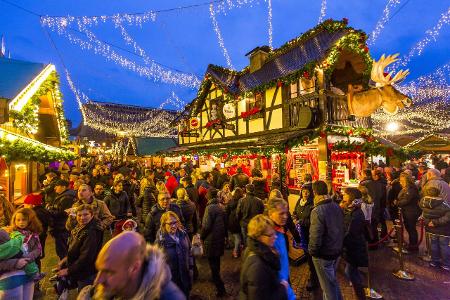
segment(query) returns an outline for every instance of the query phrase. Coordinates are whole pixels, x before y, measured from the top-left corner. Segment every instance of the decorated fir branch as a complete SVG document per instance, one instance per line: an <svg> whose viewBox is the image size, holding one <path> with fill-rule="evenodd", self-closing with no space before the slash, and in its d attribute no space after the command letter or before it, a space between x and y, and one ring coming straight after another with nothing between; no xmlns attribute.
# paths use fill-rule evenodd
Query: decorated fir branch
<svg viewBox="0 0 450 300"><path fill-rule="evenodd" d="M43 163L47 162L60 161L70 161L78 157L71 151L57 148L51 149L42 144L38 143L29 142L25 140L18 138L12 141L4 138L0 138L0 152L7 162L16 161L35 161Z"/></svg>

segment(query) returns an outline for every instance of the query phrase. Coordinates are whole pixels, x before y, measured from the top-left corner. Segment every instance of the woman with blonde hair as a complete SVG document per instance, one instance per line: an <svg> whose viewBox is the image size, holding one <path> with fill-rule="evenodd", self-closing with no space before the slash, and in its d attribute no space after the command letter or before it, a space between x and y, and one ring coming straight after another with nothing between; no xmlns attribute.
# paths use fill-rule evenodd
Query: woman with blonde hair
<svg viewBox="0 0 450 300"><path fill-rule="evenodd" d="M190 249L190 241L177 214L171 211L167 211L161 216L159 232L158 231L155 243L161 247L165 253L167 262L170 268L172 276L172 281L182 290L188 300L192 286L193 270L193 258Z"/></svg>
<svg viewBox="0 0 450 300"><path fill-rule="evenodd" d="M248 238L247 247L244 254L244 261L240 276L240 289L239 298L242 299L256 300L287 299L287 290L288 282L279 280L278 273L281 267L280 260L278 254L274 248L274 244L276 239L276 233L274 228L274 223L266 216L259 214L252 218L248 225Z"/></svg>

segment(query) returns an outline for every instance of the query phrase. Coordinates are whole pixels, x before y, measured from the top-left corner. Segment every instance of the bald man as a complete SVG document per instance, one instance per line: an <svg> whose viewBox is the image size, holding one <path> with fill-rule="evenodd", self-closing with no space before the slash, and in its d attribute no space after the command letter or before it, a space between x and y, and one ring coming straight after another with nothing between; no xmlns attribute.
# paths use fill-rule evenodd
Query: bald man
<svg viewBox="0 0 450 300"><path fill-rule="evenodd" d="M124 232L106 243L101 250L96 261L96 266L98 273L93 286L89 286L83 289L78 296L78 300L99 299L125 299L142 300L146 299L175 300L187 299L181 291L171 280L170 270L164 260L164 254L157 246L147 245L144 239L140 234L133 232Z"/></svg>

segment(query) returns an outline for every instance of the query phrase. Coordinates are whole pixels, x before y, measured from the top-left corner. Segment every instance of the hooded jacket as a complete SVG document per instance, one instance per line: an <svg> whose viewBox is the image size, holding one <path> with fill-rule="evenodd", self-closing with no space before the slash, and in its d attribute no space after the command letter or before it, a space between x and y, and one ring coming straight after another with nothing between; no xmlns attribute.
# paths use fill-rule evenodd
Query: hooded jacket
<svg viewBox="0 0 450 300"><path fill-rule="evenodd" d="M450 204L450 187L449 185L444 179L440 178L432 178L426 182L423 189L425 189L429 187L434 187L440 190L440 197L449 204Z"/></svg>
<svg viewBox="0 0 450 300"><path fill-rule="evenodd" d="M171 281L171 275L170 270L165 260L165 256L162 250L155 245L149 245L148 243L146 251L146 259L144 263L144 274L138 290L135 295L128 300L185 300L186 298L179 288ZM82 289L79 294L77 300L91 300L96 292L94 287L90 285ZM119 300L119 297L114 297L113 299Z"/></svg>
<svg viewBox="0 0 450 300"><path fill-rule="evenodd" d="M261 199L255 196L253 193L247 192L247 195L239 200L239 202L236 213L240 222L241 227L246 228L251 219L255 216L264 212L264 205Z"/></svg>
<svg viewBox="0 0 450 300"><path fill-rule="evenodd" d="M125 191L121 191L120 194L116 194L114 191L110 193L112 194L107 195L104 199L104 201L108 207L108 208L113 216L117 219L125 218L127 214L131 212L131 206L128 195Z"/></svg>
<svg viewBox="0 0 450 300"><path fill-rule="evenodd" d="M447 236L450 236L450 206L443 198L439 197L427 197L422 198L420 202L420 207L422 208L426 226L426 230L431 233ZM428 225L431 220L434 226L430 227Z"/></svg>

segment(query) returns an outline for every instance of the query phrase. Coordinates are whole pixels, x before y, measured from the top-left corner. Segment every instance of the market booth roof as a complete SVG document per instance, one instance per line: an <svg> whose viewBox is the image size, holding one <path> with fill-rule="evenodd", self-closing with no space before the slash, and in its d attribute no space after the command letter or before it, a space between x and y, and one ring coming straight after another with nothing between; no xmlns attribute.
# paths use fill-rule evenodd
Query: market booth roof
<svg viewBox="0 0 450 300"><path fill-rule="evenodd" d="M431 152L450 153L450 136L442 134L430 134L415 140L406 145L405 147L416 150L419 150L427 152Z"/></svg>
<svg viewBox="0 0 450 300"><path fill-rule="evenodd" d="M175 139L169 138L149 137L151 138L136 138L136 146L137 144L136 152L137 156L149 156L157 154L159 152L164 151L177 146Z"/></svg>
<svg viewBox="0 0 450 300"><path fill-rule="evenodd" d="M5 58L6 57L0 57L0 98L13 99L17 95L34 79L40 74L45 67L45 65L41 63L37 63L18 60Z"/></svg>

